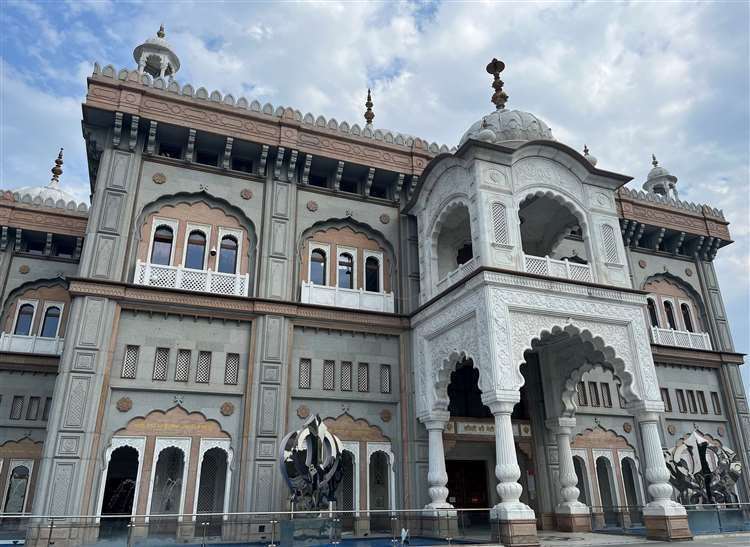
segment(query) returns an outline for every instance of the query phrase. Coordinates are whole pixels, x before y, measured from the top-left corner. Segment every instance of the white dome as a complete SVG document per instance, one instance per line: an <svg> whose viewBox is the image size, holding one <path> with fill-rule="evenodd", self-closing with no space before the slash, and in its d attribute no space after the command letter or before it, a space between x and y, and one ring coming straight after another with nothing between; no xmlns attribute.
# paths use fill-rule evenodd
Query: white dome
<svg viewBox="0 0 750 547"><path fill-rule="evenodd" d="M494 111L473 124L464 134L459 144L460 148L467 140L472 139L492 143L520 143L533 140L555 140L549 127L546 123L532 114L524 111L503 109Z"/></svg>
<svg viewBox="0 0 750 547"><path fill-rule="evenodd" d="M88 210L87 204L83 202L79 202L73 194L59 188L59 183L53 182L46 186L29 186L13 189L12 192L15 199L20 202L51 207L63 208L83 212Z"/></svg>

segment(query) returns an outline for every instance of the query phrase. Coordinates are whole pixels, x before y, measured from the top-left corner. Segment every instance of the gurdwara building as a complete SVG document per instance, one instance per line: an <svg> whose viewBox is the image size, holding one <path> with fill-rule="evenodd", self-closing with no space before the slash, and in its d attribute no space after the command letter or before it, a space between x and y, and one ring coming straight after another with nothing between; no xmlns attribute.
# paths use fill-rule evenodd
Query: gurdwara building
<svg viewBox="0 0 750 547"><path fill-rule="evenodd" d="M678 199L678 178L655 160L640 191L630 176L601 169L587 149L582 153L555 139L546 123L531 113L507 108L499 60L491 63L494 108L468 128L453 149L376 127L370 97L361 126L178 83L180 62L161 31L134 49L135 67L94 66L81 112L92 194L90 207L64 191L61 151L50 184L5 191L0 198L2 321L0 344L0 500L2 512L64 517L175 514L178 535L202 512L287 511L290 494L279 473L278 454L281 437L317 414L342 442L344 473L336 498L342 510L420 509L424 515L450 514L452 508L491 508L505 544L535 544L536 529L582 530L610 518L614 507L637 507L651 537L689 537L685 504L750 499L749 483L743 478L709 500L674 487L668 457L699 442L733 455L735 468L750 459L750 413L715 270L714 257L731 239L722 211ZM62 527L54 532L57 546L82 543L80 532ZM32 527L27 541L47 544Z"/></svg>

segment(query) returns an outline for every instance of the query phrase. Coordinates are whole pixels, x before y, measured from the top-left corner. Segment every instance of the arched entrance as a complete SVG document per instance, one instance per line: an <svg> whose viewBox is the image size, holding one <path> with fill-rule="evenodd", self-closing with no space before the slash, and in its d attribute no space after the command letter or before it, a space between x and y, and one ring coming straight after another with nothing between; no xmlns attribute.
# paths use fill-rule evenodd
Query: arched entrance
<svg viewBox="0 0 750 547"><path fill-rule="evenodd" d="M391 488L391 484L389 455L379 450L372 453L369 458L369 464L368 468L369 476L368 486L369 492L369 510L377 512L370 515L370 525L371 531L377 531L386 532L390 531L390 516L386 511L391 508L391 502L390 498Z"/></svg>
<svg viewBox="0 0 750 547"><path fill-rule="evenodd" d="M127 533L127 525L133 512L133 507L137 486L139 470L139 455L138 450L131 446L121 446L112 452L108 463L101 508L101 514L104 518L100 522L99 538L121 536Z"/></svg>
<svg viewBox="0 0 750 547"><path fill-rule="evenodd" d="M227 487L228 455L224 449L219 447L209 448L204 454L200 468L200 475L196 505L196 513L222 513L226 510L225 505L225 496ZM204 535L209 536L220 536L223 517L219 515L213 515L209 517L199 517L201 521L201 526L205 528Z"/></svg>
<svg viewBox="0 0 750 547"><path fill-rule="evenodd" d="M617 504L616 489L612 467L608 458L601 456L596 459L596 466L597 482L600 496L601 508L604 518L604 523L605 527L619 527Z"/></svg>
<svg viewBox="0 0 750 547"><path fill-rule="evenodd" d="M576 485L579 491L578 501L590 507L591 505L591 497L588 484L588 479L585 462L581 456L574 456L573 459L574 468L577 479L577 483Z"/></svg>
<svg viewBox="0 0 750 547"><path fill-rule="evenodd" d="M629 516L631 525L641 523L641 513L638 506L641 504L637 479L637 469L634 460L629 457L624 457L621 462L621 467L627 506L628 506L627 512Z"/></svg>
<svg viewBox="0 0 750 547"><path fill-rule="evenodd" d="M349 450L344 449L342 452L342 459L341 464L343 468L342 477L335 494L337 505L337 510L345 512L341 516L342 527L345 531L354 529L355 515L353 512L356 508L356 492L355 455Z"/></svg>
<svg viewBox="0 0 750 547"><path fill-rule="evenodd" d="M154 473L154 478L149 509L150 520L149 533L153 535L176 533L177 519L167 515L176 515L181 512L184 487L184 477L186 469L185 454L181 448L174 446L167 446L159 451Z"/></svg>

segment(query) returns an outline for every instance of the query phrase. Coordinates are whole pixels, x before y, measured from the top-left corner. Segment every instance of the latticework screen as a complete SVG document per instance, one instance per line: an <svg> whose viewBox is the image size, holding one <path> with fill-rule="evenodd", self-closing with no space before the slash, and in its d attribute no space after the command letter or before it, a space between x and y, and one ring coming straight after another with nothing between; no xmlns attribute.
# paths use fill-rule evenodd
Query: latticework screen
<svg viewBox="0 0 750 547"><path fill-rule="evenodd" d="M369 367L368 363L359 363L358 366L357 383L359 392L369 392Z"/></svg>
<svg viewBox="0 0 750 547"><path fill-rule="evenodd" d="M211 359L211 352L205 351L200 351L198 355L195 381L198 383L209 383L210 379Z"/></svg>
<svg viewBox="0 0 750 547"><path fill-rule="evenodd" d="M121 373L121 378L133 379L136 377L137 367L139 356L139 346L135 345L127 345L126 348Z"/></svg>
<svg viewBox="0 0 750 547"><path fill-rule="evenodd" d="M340 389L343 391L352 391L352 381L353 369L352 362L346 361L342 361L341 366L341 372Z"/></svg>
<svg viewBox="0 0 750 547"><path fill-rule="evenodd" d="M235 353L227 353L226 357L224 383L228 385L235 385L238 383L238 379L240 360L239 354Z"/></svg>
<svg viewBox="0 0 750 547"><path fill-rule="evenodd" d="M504 204L495 201L492 205L492 216L495 242L499 244L508 244L508 233L506 212L506 208Z"/></svg>
<svg viewBox="0 0 750 547"><path fill-rule="evenodd" d="M40 397L30 397L29 401L29 405L27 409L26 420L37 420L38 418L40 403Z"/></svg>
<svg viewBox="0 0 750 547"><path fill-rule="evenodd" d="M334 390L335 386L335 361L331 360L324 360L323 367L323 382L322 386L323 390Z"/></svg>
<svg viewBox="0 0 750 547"><path fill-rule="evenodd" d="M10 415L10 419L15 420L19 420L21 419L24 403L24 397L20 396L14 396L12 401Z"/></svg>
<svg viewBox="0 0 750 547"><path fill-rule="evenodd" d="M180 349L177 355L174 380L180 382L187 382L189 378L192 354L191 350L184 349Z"/></svg>
<svg viewBox="0 0 750 547"><path fill-rule="evenodd" d="M299 372L298 385L300 389L310 389L311 385L311 360L306 358L301 358L299 364Z"/></svg>
<svg viewBox="0 0 750 547"><path fill-rule="evenodd" d="M169 352L170 352L169 348L157 348L155 354L152 378L153 380L162 381L166 381L168 372Z"/></svg>
<svg viewBox="0 0 750 547"><path fill-rule="evenodd" d="M390 365L386 364L380 364L380 392L386 394L391 393L391 369Z"/></svg>

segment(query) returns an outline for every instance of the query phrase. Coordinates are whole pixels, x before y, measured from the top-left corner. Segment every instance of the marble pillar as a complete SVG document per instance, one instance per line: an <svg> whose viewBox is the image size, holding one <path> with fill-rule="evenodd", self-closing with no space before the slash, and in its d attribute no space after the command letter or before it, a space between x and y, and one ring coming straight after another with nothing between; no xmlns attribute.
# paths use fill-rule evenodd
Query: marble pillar
<svg viewBox="0 0 750 547"><path fill-rule="evenodd" d="M591 531L590 511L589 507L579 501L580 490L577 486L578 480L575 470L570 442L572 432L576 422L576 418L563 417L547 421L547 426L554 432L557 440L560 489L559 502L556 508L557 524L558 530L572 532Z"/></svg>
<svg viewBox="0 0 750 547"><path fill-rule="evenodd" d="M644 475L648 483L648 491L652 499L643 509L648 539L670 540L687 539L692 537L689 527L685 508L677 502L671 499L673 489L669 482L670 474L665 462L659 432L659 416L658 412L642 411L636 415L640 428L644 452L645 468Z"/></svg>
<svg viewBox="0 0 750 547"><path fill-rule="evenodd" d="M442 509L453 509L452 505L447 502L448 492L447 484L448 479L445 462L445 457L443 441L443 432L450 416L447 412L435 412L427 418L421 420L428 431L428 454L429 462L428 479L430 503L424 508L431 511Z"/></svg>
<svg viewBox="0 0 750 547"><path fill-rule="evenodd" d="M511 419L512 410L520 398L520 394L515 400L485 401L491 409L495 422L496 464L495 472L498 483L496 489L501 500L492 510L492 519L496 521L498 526L498 539L504 546L528 546L539 545L536 530L536 519L534 511L528 506L520 501L523 486L518 482L521 473L517 458Z"/></svg>

